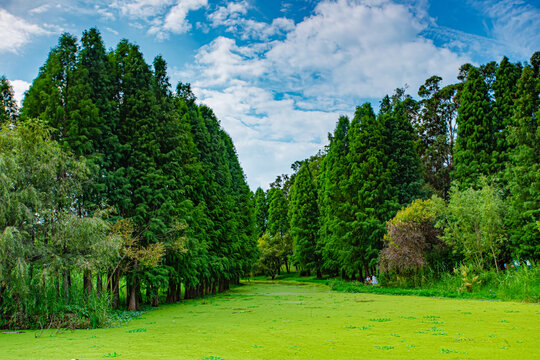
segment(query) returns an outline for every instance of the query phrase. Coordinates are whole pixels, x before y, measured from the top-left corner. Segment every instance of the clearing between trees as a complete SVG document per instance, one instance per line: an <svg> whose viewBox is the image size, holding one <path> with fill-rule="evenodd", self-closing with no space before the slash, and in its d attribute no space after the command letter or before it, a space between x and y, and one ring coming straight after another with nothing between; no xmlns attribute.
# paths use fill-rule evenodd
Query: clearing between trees
<svg viewBox="0 0 540 360"><path fill-rule="evenodd" d="M208 359L354 359L359 357L373 359L499 359L540 357L540 339L538 335L540 320L540 307L536 304L488 301L443 299L422 297L340 293L331 291L327 286L309 283L252 281L219 295L162 306L157 310L149 311L120 327L115 328L59 332L55 330L0 333L0 359L99 359L116 357L122 359Z"/></svg>

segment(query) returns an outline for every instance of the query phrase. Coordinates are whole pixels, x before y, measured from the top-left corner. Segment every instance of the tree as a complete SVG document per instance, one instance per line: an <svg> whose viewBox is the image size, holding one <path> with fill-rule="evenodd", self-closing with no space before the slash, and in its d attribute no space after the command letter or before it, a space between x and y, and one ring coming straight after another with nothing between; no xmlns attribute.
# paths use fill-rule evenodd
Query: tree
<svg viewBox="0 0 540 360"><path fill-rule="evenodd" d="M327 153L321 164L320 177L318 183L320 208L320 230L321 252L324 271L335 274L343 270L340 261L338 260L341 249L339 243L343 235L343 224L349 220L349 213L347 210L347 202L346 187L350 172L347 161L347 156L349 149L349 139L348 134L350 126L350 122L347 117L343 116L339 118L333 134L329 134L329 143Z"/></svg>
<svg viewBox="0 0 540 360"><path fill-rule="evenodd" d="M18 116L18 107L15 98L14 92L12 87L10 83L5 76L0 76L0 94L2 106L0 110L0 126L6 124L15 124L17 120Z"/></svg>
<svg viewBox="0 0 540 360"><path fill-rule="evenodd" d="M304 162L300 168L296 176L295 181L290 193L289 220L290 218L291 233L294 243L294 256L297 263L304 269L311 270L315 270L319 279L322 275L321 270L321 265L320 248L318 236L319 230L319 212L318 207L317 194L308 163Z"/></svg>
<svg viewBox="0 0 540 360"><path fill-rule="evenodd" d="M286 199L282 189L278 188L272 188L268 193L269 205L267 231L271 237L277 241L280 245L280 255L282 262L286 267L288 273L289 271L289 259L292 254L292 243L289 232L288 205L287 199Z"/></svg>
<svg viewBox="0 0 540 360"><path fill-rule="evenodd" d="M71 284L71 273L83 271L100 271L110 266L118 256L120 241L110 231L110 226L105 213L97 213L90 216L80 216L73 205L77 203L81 196L82 183L87 180L85 162L62 149L58 143L50 139L51 130L38 121L21 121L13 130L3 126L0 133L0 219L0 321L4 326L35 327L41 322L61 327L75 321L81 321L69 326L89 326L89 317L93 316L100 321L107 321L89 304L91 297L87 294L87 304L78 301L82 296ZM73 312L75 308L81 309L75 314L75 319L64 318L63 312Z"/></svg>
<svg viewBox="0 0 540 360"><path fill-rule="evenodd" d="M439 238L441 231L435 227L437 221L439 217L438 210L445 207L442 199L434 197L432 199L426 200L417 199L408 206L401 209L391 220L387 222L387 233L384 238L384 247L380 254L379 264L381 270L387 272L392 270L400 274L411 275L429 265L436 265L429 262L442 259L445 247Z"/></svg>
<svg viewBox="0 0 540 360"><path fill-rule="evenodd" d="M485 269L491 263L498 271L498 257L503 246L505 238L504 217L506 207L501 197L494 187L487 184L484 177L481 189L476 190L471 187L461 191L456 187L452 188L450 199L444 219L439 222L437 226L444 229L443 239L447 245L451 247L455 253L460 253L464 258L465 262L479 269Z"/></svg>
<svg viewBox="0 0 540 360"><path fill-rule="evenodd" d="M257 237L261 237L266 230L267 221L268 215L268 205L265 192L259 187L256 191L253 198L254 199L256 226L256 231Z"/></svg>
<svg viewBox="0 0 540 360"><path fill-rule="evenodd" d="M515 108L512 121L515 125L508 130L508 141L512 149L509 154L510 158L507 168L506 177L510 194L509 199L510 206L508 217L508 223L512 247L511 252L513 256L524 258L532 257L538 259L540 258L540 229L537 224L540 219L540 127L539 119L540 115L539 105L540 77L538 69L540 53L536 52L531 59L531 65L524 68L517 87L517 97L515 101Z"/></svg>
<svg viewBox="0 0 540 360"><path fill-rule="evenodd" d="M456 145L454 152L454 163L455 169L453 173L454 179L458 181L461 187L464 189L470 186L478 186L482 175L488 176L493 174L494 170L492 162L492 154L495 144L493 133L492 109L487 86L479 70L473 67L468 71L467 78L460 96L460 106L458 110L458 131Z"/></svg>
<svg viewBox="0 0 540 360"><path fill-rule="evenodd" d="M437 76L432 76L419 88L418 95L424 99L420 103L419 112L415 122L415 128L418 134L417 149L421 160L424 179L428 189L444 199L448 199L451 181L450 175L453 170L453 152L457 129L456 123L458 104L457 94L462 84L453 84L440 89L442 78Z"/></svg>
<svg viewBox="0 0 540 360"><path fill-rule="evenodd" d="M495 146L493 156L494 172L500 173L500 180L504 180L502 175L509 156L508 129L513 125L513 114L515 106L514 103L517 96L517 83L521 75L521 64L513 64L509 62L508 58L503 57L497 69L492 87L494 91L495 103L493 106L494 120L493 130L495 139Z"/></svg>
<svg viewBox="0 0 540 360"><path fill-rule="evenodd" d="M384 122L385 131L384 135L387 140L388 152L388 158L396 165L392 170L392 184L396 191L399 204L404 205L408 204L414 200L423 197L424 193L422 190L423 182L420 159L415 148L415 142L416 138L412 124L412 121L417 111L418 105L409 95L405 96L405 89L396 89L396 93L391 98L385 97L382 102L381 109L378 117L379 121Z"/></svg>
<svg viewBox="0 0 540 360"><path fill-rule="evenodd" d="M348 161L351 173L347 185L347 192L349 198L346 204L351 221L344 223L345 232L342 238L341 255L340 260L350 277L358 271L359 278L363 280L363 274L369 273L369 268L374 266L382 245L382 241L385 231L385 223L394 215L398 205L397 189L393 184L393 174L397 164L391 159L388 135L386 128L386 115L383 113L376 117L370 104L366 103L356 109L349 133L349 140L350 150L348 154Z"/></svg>

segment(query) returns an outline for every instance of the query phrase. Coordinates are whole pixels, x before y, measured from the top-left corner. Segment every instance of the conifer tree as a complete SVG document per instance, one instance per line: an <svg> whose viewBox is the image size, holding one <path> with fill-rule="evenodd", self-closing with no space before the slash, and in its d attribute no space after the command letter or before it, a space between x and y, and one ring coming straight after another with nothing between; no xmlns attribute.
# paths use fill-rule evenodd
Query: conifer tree
<svg viewBox="0 0 540 360"><path fill-rule="evenodd" d="M348 199L346 189L350 171L348 166L347 157L349 149L349 140L348 135L350 124L348 117L342 116L338 121L334 133L329 135L329 143L327 153L321 164L320 177L318 182L319 186L320 218L320 230L321 252L324 271L336 275L343 269L338 259L342 250L338 244L343 235L344 224L349 220L349 213L347 210Z"/></svg>
<svg viewBox="0 0 540 360"><path fill-rule="evenodd" d="M0 76L0 99L2 106L0 109L0 125L7 124L15 124L18 116L18 107L15 98L14 92L12 87L10 83L5 76Z"/></svg>
<svg viewBox="0 0 540 360"><path fill-rule="evenodd" d="M392 185L397 190L398 201L400 205L407 205L416 199L421 198L424 194L422 190L423 183L420 160L415 148L415 142L416 138L412 124L412 116L416 114L418 105L410 96L404 96L404 89L397 89L395 94L390 101L387 96L383 101L379 115L379 120L384 123L385 130L384 135L388 141L388 155L390 159L395 165L392 171ZM385 103L388 102L388 110L385 111Z"/></svg>
<svg viewBox="0 0 540 360"><path fill-rule="evenodd" d="M540 259L540 244L538 240L540 236L540 127L539 119L540 115L540 77L538 69L540 57L538 51L531 59L531 65L524 68L517 86L517 97L515 101L515 108L512 120L515 125L510 128L508 141L512 147L506 175L508 181L510 210L507 217L508 224L510 228L511 252L514 257Z"/></svg>
<svg viewBox="0 0 540 360"><path fill-rule="evenodd" d="M513 125L512 118L515 105L514 105L517 95L517 83L521 74L521 66L518 64L513 64L509 62L508 58L504 57L501 61L497 69L492 87L494 91L495 103L493 106L493 119L494 124L493 129L495 140L495 146L492 161L494 165L494 172L498 173L503 171L508 158L509 145L507 139L507 133L509 128ZM496 176L502 179L502 173Z"/></svg>
<svg viewBox="0 0 540 360"><path fill-rule="evenodd" d="M253 197L254 201L254 206L256 226L256 232L257 238L261 237L266 230L267 219L268 215L268 206L265 192L259 187L256 191Z"/></svg>
<svg viewBox="0 0 540 360"><path fill-rule="evenodd" d="M296 262L304 269L313 270L317 273L317 277L321 279L321 261L319 241L319 213L316 188L310 171L308 162L306 160L301 166L295 178L294 184L291 190L290 197L289 215L291 231L294 243L293 247Z"/></svg>
<svg viewBox="0 0 540 360"><path fill-rule="evenodd" d="M493 133L493 125L491 104L488 92L488 88L479 70L473 67L468 72L467 78L460 96L460 106L458 110L458 131L456 144L454 152L454 162L455 170L453 174L454 179L459 182L460 187L465 188L479 185L481 175L489 176L495 171L492 162L492 154L495 144Z"/></svg>
<svg viewBox="0 0 540 360"><path fill-rule="evenodd" d="M385 113L381 114L377 120L369 102L357 108L349 133L350 150L348 156L351 172L347 188L350 199L347 204L350 213L351 221L345 223L345 232L342 238L342 250L340 260L350 277L357 273L361 279L374 264L382 245L382 241L385 230L385 223L397 212L398 202L397 190L393 183L393 175L396 168L396 162L391 158Z"/></svg>

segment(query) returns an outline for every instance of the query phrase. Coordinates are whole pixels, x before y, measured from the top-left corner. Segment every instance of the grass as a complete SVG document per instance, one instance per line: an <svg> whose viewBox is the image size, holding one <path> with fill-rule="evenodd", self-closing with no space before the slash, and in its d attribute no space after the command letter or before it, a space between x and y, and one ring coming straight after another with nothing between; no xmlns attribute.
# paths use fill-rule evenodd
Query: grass
<svg viewBox="0 0 540 360"><path fill-rule="evenodd" d="M382 278L384 286L372 286L356 281L345 281L338 278L319 280L314 277L300 277L295 273L279 275L275 280L316 283L329 285L333 290L341 292L381 294L390 295L403 295L468 299L502 300L507 301L520 301L540 303L540 267L536 266L531 269L523 267L518 271L512 271L501 272L487 271L480 274L480 284L474 287L472 293L462 290L462 281L460 277L449 273L435 279L431 278L415 286L412 282L400 283ZM255 277L254 280L264 281L265 277Z"/></svg>
<svg viewBox="0 0 540 360"><path fill-rule="evenodd" d="M317 283L251 282L223 294L161 307L157 310L148 312L116 328L67 331L62 333L51 330L36 339L36 331L26 331L20 334L0 334L0 359L101 359L105 358L132 359L334 359L355 359L359 358L382 359L392 358L401 359L483 359L540 358L540 339L537 334L540 317L540 306L533 304L454 299L333 292L326 286Z"/></svg>

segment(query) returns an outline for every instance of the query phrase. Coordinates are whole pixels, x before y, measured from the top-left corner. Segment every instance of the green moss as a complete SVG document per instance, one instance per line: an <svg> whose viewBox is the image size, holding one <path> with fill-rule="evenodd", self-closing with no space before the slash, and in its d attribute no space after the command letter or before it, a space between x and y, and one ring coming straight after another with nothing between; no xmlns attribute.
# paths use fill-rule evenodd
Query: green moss
<svg viewBox="0 0 540 360"><path fill-rule="evenodd" d="M251 281L249 285L237 287L229 292L213 297L164 306L144 314L144 318L135 318L118 328L83 330L60 332L49 330L36 339L34 330L18 334L0 334L0 357L12 360L25 359L102 359L107 356L122 359L280 359L353 359L358 358L381 359L391 358L408 359L453 358L457 356L469 359L494 358L496 352L507 358L534 358L540 356L540 339L536 334L540 318L537 305L520 303L420 297L332 292L327 286L307 283L262 283ZM250 299L248 309L245 299ZM468 312L475 315L463 316Z"/></svg>

